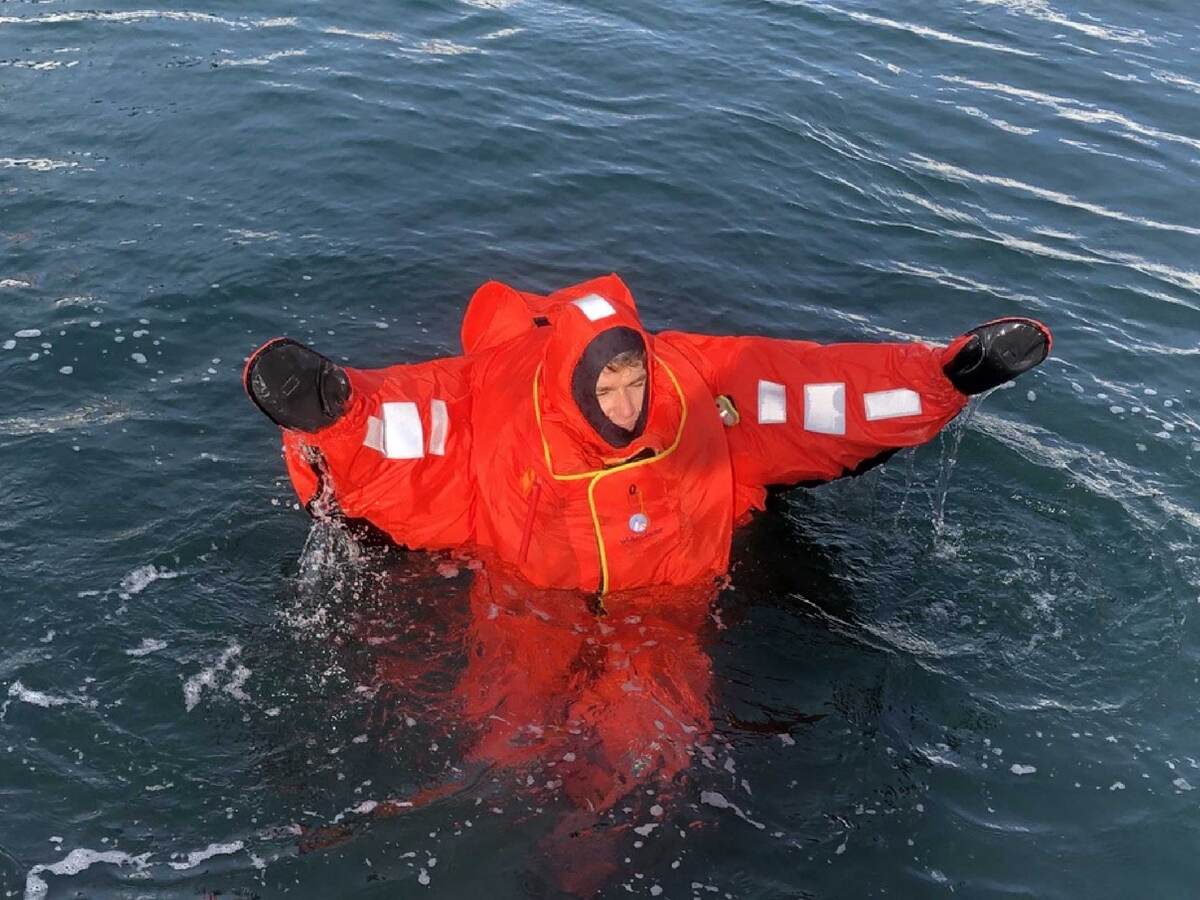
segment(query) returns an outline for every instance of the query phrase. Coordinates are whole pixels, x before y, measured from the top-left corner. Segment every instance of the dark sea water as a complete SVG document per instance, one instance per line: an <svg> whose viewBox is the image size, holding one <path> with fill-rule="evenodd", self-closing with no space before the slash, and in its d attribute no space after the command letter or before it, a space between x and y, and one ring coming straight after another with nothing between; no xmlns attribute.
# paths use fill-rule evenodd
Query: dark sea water
<svg viewBox="0 0 1200 900"><path fill-rule="evenodd" d="M1196 615L1200 589L1200 8L1190 0L961 0L564 3L523 0L118 6L0 1L0 563L0 897L551 897L592 871L605 897L1184 897L1200 894L1200 638ZM273 429L243 397L239 369L254 345L284 332L362 367L456 353L458 319L473 288L492 277L541 292L611 270L628 280L650 327L842 340L947 339L978 322L1008 313L1040 317L1056 331L1055 357L1014 386L989 394L935 442L856 480L789 494L736 538L732 582L665 664L711 674L689 767L640 781L598 822L551 788L556 757L488 768L474 763L454 688L467 662L471 570L462 560L360 546L294 508Z"/></svg>

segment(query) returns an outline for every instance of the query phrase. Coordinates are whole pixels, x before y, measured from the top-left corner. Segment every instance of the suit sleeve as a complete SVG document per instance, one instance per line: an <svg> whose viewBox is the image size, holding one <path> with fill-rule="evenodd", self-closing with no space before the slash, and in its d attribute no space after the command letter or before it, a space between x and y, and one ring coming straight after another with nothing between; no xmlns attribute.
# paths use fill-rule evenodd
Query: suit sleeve
<svg viewBox="0 0 1200 900"><path fill-rule="evenodd" d="M283 430L284 460L299 499L315 516L332 510L352 519L364 519L390 536L395 542L414 549L438 549L458 546L471 539L474 485L469 468L471 436L467 361L461 357L369 370L345 368L351 384L351 398L341 419L315 434Z"/></svg>
<svg viewBox="0 0 1200 900"><path fill-rule="evenodd" d="M822 345L814 342L757 337L727 337L668 332L657 336L689 356L716 396L725 395L735 404L739 423L726 429L739 494L752 493L750 505L761 508L766 486L819 483L864 471L899 449L929 442L965 405L968 399L951 384L942 371L944 349L920 343L851 343Z"/></svg>

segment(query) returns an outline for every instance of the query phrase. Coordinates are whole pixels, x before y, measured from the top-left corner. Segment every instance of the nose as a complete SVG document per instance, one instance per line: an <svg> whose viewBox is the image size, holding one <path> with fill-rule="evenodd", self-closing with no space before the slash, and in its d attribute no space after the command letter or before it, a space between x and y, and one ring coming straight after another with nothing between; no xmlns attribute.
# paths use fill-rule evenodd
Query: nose
<svg viewBox="0 0 1200 900"><path fill-rule="evenodd" d="M627 421L635 417L635 409L633 397L631 392L627 390L621 390L618 394L617 416L623 421Z"/></svg>

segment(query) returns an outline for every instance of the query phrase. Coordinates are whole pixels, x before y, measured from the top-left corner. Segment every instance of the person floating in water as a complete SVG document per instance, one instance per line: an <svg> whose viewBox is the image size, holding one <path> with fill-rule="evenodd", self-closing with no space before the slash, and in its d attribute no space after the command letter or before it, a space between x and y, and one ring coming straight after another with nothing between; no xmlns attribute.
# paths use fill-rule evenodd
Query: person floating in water
<svg viewBox="0 0 1200 900"><path fill-rule="evenodd" d="M471 730L463 766L520 775L539 806L558 803L566 810L538 846L558 887L578 897L591 896L615 872L625 825L617 811L649 793L662 802L681 789L694 760L704 758L713 726L708 703L713 671L700 636L730 554L732 529L764 506L768 486L819 483L864 472L898 450L929 441L976 395L1042 363L1051 348L1050 331L1034 320L1009 317L977 327L942 348L916 343L821 345L804 341L646 332L625 283L611 274L540 297L491 281L476 292L463 319L461 356L371 370L343 367L289 338L273 339L250 355L243 379L258 408L282 428L285 462L298 496L313 516L363 520L409 549L466 550L485 564L471 579L464 649L466 662L445 708ZM424 659L400 650L380 657L375 681L403 695L424 676ZM468 788L470 779L433 785L402 801L381 803L369 817L397 815ZM344 823L305 834L300 848L314 850L347 839L352 829Z"/></svg>
<svg viewBox="0 0 1200 900"><path fill-rule="evenodd" d="M313 515L365 520L402 546L427 550L464 548L535 587L591 591L601 601L627 590L710 582L728 568L732 529L764 504L768 486L812 485L865 472L900 449L926 443L961 411L971 396L1007 381L1043 362L1051 349L1051 331L1032 318L1003 318L974 328L942 347L917 342L821 344L800 340L645 331L631 292L617 275L608 275L541 296L489 281L471 299L462 324L463 355L369 370L343 367L288 337L269 341L251 355L244 370L245 388L256 405L283 430L284 461L298 496Z"/></svg>

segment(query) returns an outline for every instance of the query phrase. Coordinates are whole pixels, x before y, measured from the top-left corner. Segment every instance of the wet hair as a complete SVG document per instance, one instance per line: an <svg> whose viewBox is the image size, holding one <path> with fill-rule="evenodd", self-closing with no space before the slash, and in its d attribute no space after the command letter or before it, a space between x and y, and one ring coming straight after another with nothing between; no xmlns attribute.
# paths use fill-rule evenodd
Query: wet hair
<svg viewBox="0 0 1200 900"><path fill-rule="evenodd" d="M626 368L630 368L640 366L644 368L646 363L646 357L643 349L628 349L617 354L613 357L604 365L604 369L615 371Z"/></svg>

